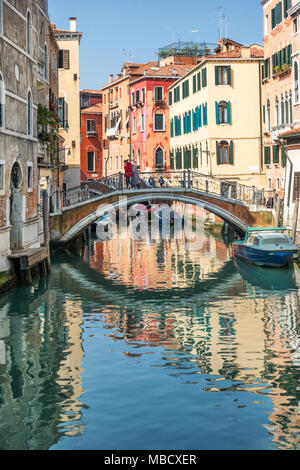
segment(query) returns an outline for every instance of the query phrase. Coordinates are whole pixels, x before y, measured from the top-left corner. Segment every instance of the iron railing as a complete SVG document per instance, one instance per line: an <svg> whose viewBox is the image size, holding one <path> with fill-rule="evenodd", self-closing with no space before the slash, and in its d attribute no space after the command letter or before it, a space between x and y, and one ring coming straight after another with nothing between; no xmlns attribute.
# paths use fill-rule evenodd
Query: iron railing
<svg viewBox="0 0 300 470"><path fill-rule="evenodd" d="M266 207L268 202L273 195L273 190L265 190L231 181L219 179L190 170L174 171L157 170L148 172L139 172L137 181L131 180L130 184L123 173L116 173L91 182L87 181L80 186L66 190L53 193L50 199L50 211L52 211L77 204L110 192L121 191L128 189L155 189L159 188L163 191L164 189L177 188L188 190L193 190L217 196L229 200L233 200L245 203L249 205L257 205Z"/></svg>

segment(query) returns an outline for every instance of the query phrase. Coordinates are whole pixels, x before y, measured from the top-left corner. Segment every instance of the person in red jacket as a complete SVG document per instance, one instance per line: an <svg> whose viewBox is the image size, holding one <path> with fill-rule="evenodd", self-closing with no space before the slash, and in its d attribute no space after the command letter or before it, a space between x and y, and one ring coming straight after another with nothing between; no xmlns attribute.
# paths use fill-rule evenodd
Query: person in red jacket
<svg viewBox="0 0 300 470"><path fill-rule="evenodd" d="M132 165L130 161L129 160L125 160L125 176L127 189L129 188L129 184L132 188L132 181L131 183L132 173Z"/></svg>

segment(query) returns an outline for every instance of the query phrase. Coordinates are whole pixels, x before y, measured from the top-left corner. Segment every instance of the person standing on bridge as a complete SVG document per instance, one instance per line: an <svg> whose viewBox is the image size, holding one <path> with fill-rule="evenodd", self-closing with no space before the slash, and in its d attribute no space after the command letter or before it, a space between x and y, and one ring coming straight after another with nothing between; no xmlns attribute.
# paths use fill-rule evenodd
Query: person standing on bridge
<svg viewBox="0 0 300 470"><path fill-rule="evenodd" d="M127 189L129 188L129 184L132 188L132 180L131 182L132 176L132 165L130 161L129 160L125 160L125 167L124 165L125 172L125 176Z"/></svg>
<svg viewBox="0 0 300 470"><path fill-rule="evenodd" d="M134 165L132 165L132 175L131 184L133 188L140 189L141 185L141 180L139 176L137 167Z"/></svg>

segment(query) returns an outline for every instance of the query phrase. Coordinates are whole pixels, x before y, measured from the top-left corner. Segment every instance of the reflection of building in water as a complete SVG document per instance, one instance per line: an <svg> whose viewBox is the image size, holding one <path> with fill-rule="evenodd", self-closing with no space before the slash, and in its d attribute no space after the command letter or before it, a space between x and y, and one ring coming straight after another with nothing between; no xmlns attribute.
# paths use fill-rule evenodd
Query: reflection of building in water
<svg viewBox="0 0 300 470"><path fill-rule="evenodd" d="M48 449L59 440L62 429L57 427L63 422L79 420L82 406L78 399L82 393L80 371L82 357L81 334L82 311L79 302L72 303L59 298L50 290L40 294L37 289L33 294L31 288L26 291L22 288L22 298L18 298L16 289L0 301L0 339L5 342L6 352L6 365L0 365L0 449ZM74 424L70 432L75 435Z"/></svg>
<svg viewBox="0 0 300 470"><path fill-rule="evenodd" d="M116 279L120 282L138 289L170 289L178 287L182 288L193 284L196 278L203 279L207 276L219 271L221 266L230 259L228 251L222 242L210 237L204 237L203 245L200 250L186 250L187 246L183 231L175 234L171 231L171 237L166 235L165 239L155 240L150 238L150 231L142 241L133 240L130 235L130 228L126 236L117 233L115 238L104 242L94 241L92 255L89 247L86 248L85 258L93 269L102 273L110 279Z"/></svg>
<svg viewBox="0 0 300 470"><path fill-rule="evenodd" d="M273 440L280 445L281 449L300 449L300 439L299 435L300 423L300 383L299 379L300 359L300 307L299 292L295 290L288 293L281 297L274 297L265 302L268 313L266 325L266 334L269 340L267 343L268 357L271 358L266 366L268 374L267 377L272 386L270 393L273 404L273 411L269 417L270 423L266 427L269 431L274 436Z"/></svg>

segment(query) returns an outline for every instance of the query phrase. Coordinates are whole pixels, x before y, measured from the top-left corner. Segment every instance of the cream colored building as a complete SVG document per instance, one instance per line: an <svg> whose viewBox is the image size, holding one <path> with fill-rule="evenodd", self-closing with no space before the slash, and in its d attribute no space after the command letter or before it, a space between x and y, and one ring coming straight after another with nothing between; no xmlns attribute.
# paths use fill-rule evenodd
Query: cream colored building
<svg viewBox="0 0 300 470"><path fill-rule="evenodd" d="M58 56L59 82L59 104L60 132L61 136L64 140L64 145L66 149L66 163L68 170L64 172L64 183L67 189L80 185L80 94L79 71L79 49L82 33L77 32L76 18L70 17L70 31L56 29L56 25L52 25L55 37L60 48Z"/></svg>
<svg viewBox="0 0 300 470"><path fill-rule="evenodd" d="M265 184L265 177L263 173L262 136L262 120L261 71L264 54L262 47L255 44L245 47L227 39L219 40L216 54L204 57L199 64L169 88L169 97L171 128L171 150L170 157L171 169L191 169L206 174L247 185L263 188Z"/></svg>

